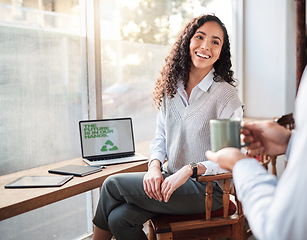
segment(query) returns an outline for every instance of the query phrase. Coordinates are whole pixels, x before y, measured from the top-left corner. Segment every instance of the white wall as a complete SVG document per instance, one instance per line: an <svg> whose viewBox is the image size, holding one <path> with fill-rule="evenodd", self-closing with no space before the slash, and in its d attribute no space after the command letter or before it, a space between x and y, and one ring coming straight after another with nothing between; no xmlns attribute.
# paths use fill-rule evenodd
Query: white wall
<svg viewBox="0 0 307 240"><path fill-rule="evenodd" d="M243 100L245 104L245 117L268 118L278 117L293 111L293 107L296 89L296 46L296 2L287 0L249 0L244 2L244 12L243 39L244 43L243 50Z"/></svg>

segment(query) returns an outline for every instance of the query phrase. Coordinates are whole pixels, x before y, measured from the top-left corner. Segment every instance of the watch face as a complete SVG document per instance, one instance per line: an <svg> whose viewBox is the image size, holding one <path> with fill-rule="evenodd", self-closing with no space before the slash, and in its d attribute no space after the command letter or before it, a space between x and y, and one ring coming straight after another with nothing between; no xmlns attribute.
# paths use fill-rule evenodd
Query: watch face
<svg viewBox="0 0 307 240"><path fill-rule="evenodd" d="M194 163L190 163L190 166L194 168L195 167L197 167L197 164L193 162Z"/></svg>

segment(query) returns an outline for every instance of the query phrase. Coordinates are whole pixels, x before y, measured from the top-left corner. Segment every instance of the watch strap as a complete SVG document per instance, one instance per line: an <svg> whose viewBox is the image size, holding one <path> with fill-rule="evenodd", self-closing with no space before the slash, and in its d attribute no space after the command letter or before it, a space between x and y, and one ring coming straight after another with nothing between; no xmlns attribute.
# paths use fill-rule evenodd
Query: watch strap
<svg viewBox="0 0 307 240"><path fill-rule="evenodd" d="M190 166L193 172L192 176L190 177L195 178L197 177L197 169L198 171L197 164L195 163L190 163Z"/></svg>

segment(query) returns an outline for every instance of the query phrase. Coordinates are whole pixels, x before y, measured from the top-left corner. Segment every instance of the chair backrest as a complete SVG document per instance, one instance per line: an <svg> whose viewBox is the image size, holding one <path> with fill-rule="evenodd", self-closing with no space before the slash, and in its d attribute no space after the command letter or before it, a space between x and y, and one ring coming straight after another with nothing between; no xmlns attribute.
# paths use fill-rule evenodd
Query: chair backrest
<svg viewBox="0 0 307 240"><path fill-rule="evenodd" d="M288 129L293 130L295 126L295 121L293 117L293 115L291 112L290 114L284 115L278 119L276 119L276 122Z"/></svg>
<svg viewBox="0 0 307 240"><path fill-rule="evenodd" d="M276 118L274 119L277 123L286 128L290 130L293 130L295 127L295 122L292 113L281 116L280 118ZM276 162L277 156L264 154L259 157L262 164L267 170L268 168L269 163L271 163L272 169L272 174L276 175L277 177L277 171Z"/></svg>

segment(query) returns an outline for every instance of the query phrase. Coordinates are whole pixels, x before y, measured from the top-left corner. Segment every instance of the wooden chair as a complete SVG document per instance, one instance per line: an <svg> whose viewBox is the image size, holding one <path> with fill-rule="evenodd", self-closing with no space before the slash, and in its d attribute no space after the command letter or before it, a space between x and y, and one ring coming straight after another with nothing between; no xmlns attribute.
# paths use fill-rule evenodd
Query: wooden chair
<svg viewBox="0 0 307 240"><path fill-rule="evenodd" d="M226 173L222 174L209 176L201 176L197 177L197 181L202 182L207 182L205 203L206 209L206 213L202 214L182 215L170 215L162 214L152 218L149 222L149 227L148 240L164 240L169 239L194 240L210 239L218 237L227 237L238 240L241 239L246 239L252 233L245 231L245 219L240 202L235 198L236 206L230 199L230 181L232 178L232 173ZM213 212L211 212L212 206L212 181L222 180L224 181L223 194L223 208Z"/></svg>
<svg viewBox="0 0 307 240"><path fill-rule="evenodd" d="M271 162L272 174L273 174L277 176L277 172L276 163L277 156L264 154L259 156L258 157L262 165L267 169L268 169L269 162L270 164ZM288 129L293 130L295 126L295 123L292 112L291 114L283 115L283 116L279 118L275 118L274 120L282 126L283 126Z"/></svg>

